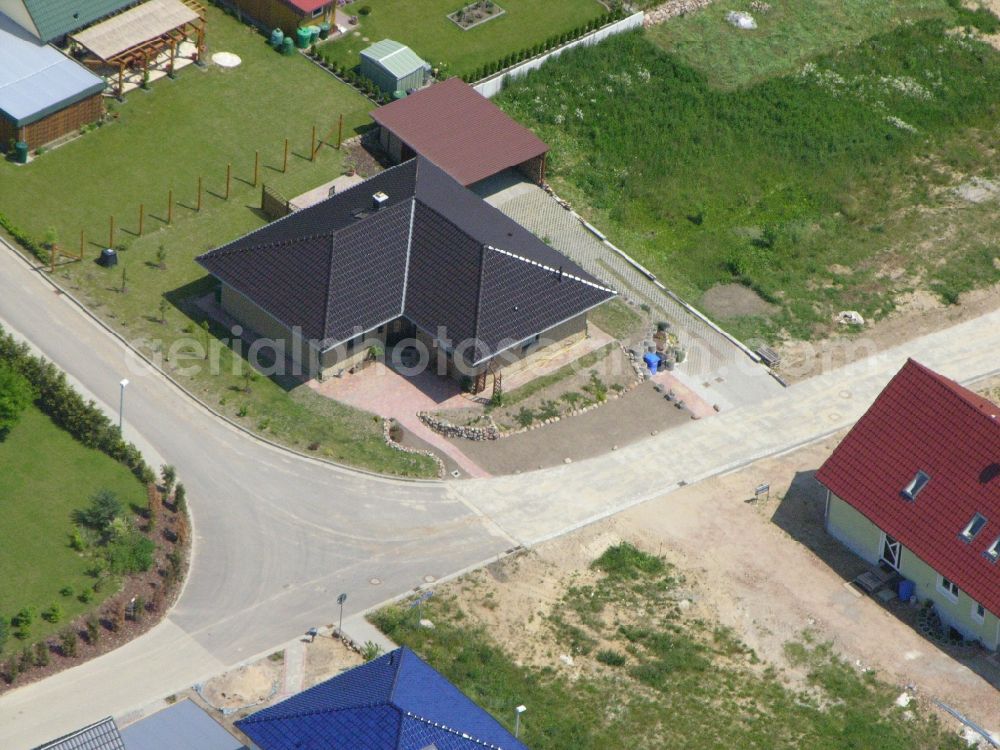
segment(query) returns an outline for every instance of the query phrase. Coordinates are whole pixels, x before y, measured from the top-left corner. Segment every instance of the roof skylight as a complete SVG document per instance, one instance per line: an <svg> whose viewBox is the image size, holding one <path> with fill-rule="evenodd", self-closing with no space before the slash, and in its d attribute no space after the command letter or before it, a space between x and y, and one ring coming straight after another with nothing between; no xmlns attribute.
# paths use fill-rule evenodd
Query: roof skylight
<svg viewBox="0 0 1000 750"><path fill-rule="evenodd" d="M922 471L917 471L914 477L911 481L902 491L902 495L909 500L915 500L917 496L930 480L929 475Z"/></svg>
<svg viewBox="0 0 1000 750"><path fill-rule="evenodd" d="M982 529L988 520L981 514L977 513L975 515L969 523L961 533L961 536L967 541L971 541Z"/></svg>

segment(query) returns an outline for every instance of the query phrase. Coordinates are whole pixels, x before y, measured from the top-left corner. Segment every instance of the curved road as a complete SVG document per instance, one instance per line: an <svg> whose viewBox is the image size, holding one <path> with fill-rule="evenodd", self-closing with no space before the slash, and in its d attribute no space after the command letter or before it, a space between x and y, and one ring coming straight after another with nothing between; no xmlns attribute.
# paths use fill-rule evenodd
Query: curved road
<svg viewBox="0 0 1000 750"><path fill-rule="evenodd" d="M795 385L777 399L691 423L599 458L523 475L449 483L393 481L331 466L264 444L218 419L157 373L136 377L127 366L126 348L12 252L0 247L0 322L31 342L110 412L117 409L119 379L129 377L125 434L147 452L175 464L188 490L195 528L195 555L188 583L176 607L152 632L105 656L0 697L0 748L22 750L106 715L120 715L283 643L315 625L333 622L338 592L349 592L347 614L356 613L424 584L427 576L442 578L494 557L519 543L529 546L670 490L821 438L854 422L912 350L927 364L965 382L1000 370L1000 311Z"/></svg>

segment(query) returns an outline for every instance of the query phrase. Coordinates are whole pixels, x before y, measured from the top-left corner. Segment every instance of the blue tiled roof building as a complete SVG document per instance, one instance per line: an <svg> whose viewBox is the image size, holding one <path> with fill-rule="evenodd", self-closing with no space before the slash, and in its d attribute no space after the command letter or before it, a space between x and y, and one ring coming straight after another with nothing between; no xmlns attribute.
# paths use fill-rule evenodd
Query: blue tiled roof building
<svg viewBox="0 0 1000 750"><path fill-rule="evenodd" d="M495 719L405 646L347 672L239 721L235 724L262 750L483 750L488 747L503 750L527 750L526 746L514 737Z"/></svg>

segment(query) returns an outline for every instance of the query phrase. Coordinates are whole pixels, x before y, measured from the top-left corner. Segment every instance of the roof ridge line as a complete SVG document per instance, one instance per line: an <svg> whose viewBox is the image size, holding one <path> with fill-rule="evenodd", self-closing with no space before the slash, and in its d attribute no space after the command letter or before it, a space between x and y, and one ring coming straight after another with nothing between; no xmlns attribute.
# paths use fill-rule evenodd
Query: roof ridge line
<svg viewBox="0 0 1000 750"><path fill-rule="evenodd" d="M957 398L967 407L980 417L995 425L1000 425L1000 418L995 414L990 414L978 404L972 401L966 393L970 391L955 380L933 370L912 357L908 357L906 361L917 367L921 372L938 386L944 389L953 396ZM976 396L983 401L993 406L997 413L1000 414L1000 406L985 396Z"/></svg>
<svg viewBox="0 0 1000 750"><path fill-rule="evenodd" d="M529 264L536 266L553 273L558 273L565 277L569 278L583 284L603 291L617 294L617 291L611 288L600 285L575 275L539 262L512 252L487 244L483 246L494 251Z"/></svg>
<svg viewBox="0 0 1000 750"><path fill-rule="evenodd" d="M405 709L400 708L400 711L408 717L433 726L449 733L454 734L475 743L494 750L503 750L502 746L492 744L484 740L481 740L465 732L434 721L414 713Z"/></svg>

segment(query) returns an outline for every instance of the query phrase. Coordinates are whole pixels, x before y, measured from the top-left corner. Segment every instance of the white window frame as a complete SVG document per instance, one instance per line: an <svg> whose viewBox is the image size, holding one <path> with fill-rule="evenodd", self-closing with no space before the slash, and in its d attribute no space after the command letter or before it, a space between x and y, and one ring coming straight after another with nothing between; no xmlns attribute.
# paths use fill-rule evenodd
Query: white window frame
<svg viewBox="0 0 1000 750"><path fill-rule="evenodd" d="M918 470L911 481L904 487L901 493L906 499L913 501L926 486L929 482L931 478L925 471Z"/></svg>
<svg viewBox="0 0 1000 750"><path fill-rule="evenodd" d="M939 574L937 577L937 587L938 591L946 596L950 601L954 603L958 601L961 590L955 582ZM949 583L949 587L945 585Z"/></svg>
<svg viewBox="0 0 1000 750"><path fill-rule="evenodd" d="M316 18L324 14L327 10L326 6L321 6L313 11L311 17Z"/></svg>
<svg viewBox="0 0 1000 750"><path fill-rule="evenodd" d="M979 602L973 601L971 607L971 616L973 621L979 624L983 624L985 620L985 607L981 604ZM982 614L978 613L982 609Z"/></svg>
<svg viewBox="0 0 1000 750"><path fill-rule="evenodd" d="M980 513L976 513L961 533L961 537L966 541L971 541L980 533L987 523L987 518ZM980 526L973 532L973 528L978 522Z"/></svg>
<svg viewBox="0 0 1000 750"><path fill-rule="evenodd" d="M998 537L987 549L984 553L987 558L992 562L997 562L1000 557L1000 537Z"/></svg>

